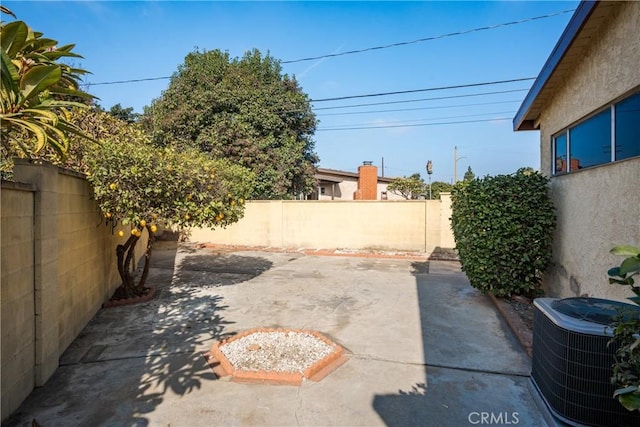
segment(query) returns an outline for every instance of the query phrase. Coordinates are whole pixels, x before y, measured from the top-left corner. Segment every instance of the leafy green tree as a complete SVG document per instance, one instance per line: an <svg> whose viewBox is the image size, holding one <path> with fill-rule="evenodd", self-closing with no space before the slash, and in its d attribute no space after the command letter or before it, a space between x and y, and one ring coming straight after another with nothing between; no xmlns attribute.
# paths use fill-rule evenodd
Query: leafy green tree
<svg viewBox="0 0 640 427"><path fill-rule="evenodd" d="M6 167L4 159L16 156L27 157L35 157L48 145L62 158L67 154L69 147L69 135L86 136L68 120L68 110L73 107L88 108L86 104L76 101L93 98L79 89L79 81L87 71L59 62L61 58L82 58L73 52L74 44L59 46L56 40L44 38L42 33L34 32L23 20L0 24L1 66L0 113L0 136L2 141L3 171ZM15 16L4 6L1 11Z"/></svg>
<svg viewBox="0 0 640 427"><path fill-rule="evenodd" d="M120 103L117 103L110 108L109 113L113 116L119 119L129 123L133 123L138 120L139 114L133 112L133 107L125 107L127 108L122 107Z"/></svg>
<svg viewBox="0 0 640 427"><path fill-rule="evenodd" d="M388 185L387 190L402 197L407 200L413 200L418 199L419 196L424 195L428 188L423 179L419 173L415 173L408 177L396 178Z"/></svg>
<svg viewBox="0 0 640 427"><path fill-rule="evenodd" d="M521 169L514 174L458 182L454 187L452 194L452 228L462 267L472 285L484 292L490 292L497 296L524 295L532 296L540 288L542 275L551 260L551 246L555 223L554 207L548 193L548 179L537 172Z"/></svg>
<svg viewBox="0 0 640 427"><path fill-rule="evenodd" d="M117 262L122 284L116 292L115 298L126 298L144 294L147 290L144 285L147 277L155 234L159 227L224 227L239 220L244 213L244 201L253 186L253 174L245 168L225 160L214 160L193 148L179 151L171 147L159 148L151 144L149 136L137 125L120 120L103 111L80 112L76 120L80 128L94 128L93 136L100 140L100 145L84 152L74 152L76 167L86 172L106 221L127 241L117 246ZM130 268L136 245L144 234L148 237L143 271L140 277L133 277ZM132 227L130 234L123 231L124 224Z"/></svg>
<svg viewBox="0 0 640 427"><path fill-rule="evenodd" d="M469 166L463 177L463 181L471 181L475 179L475 175L472 170L470 166Z"/></svg>
<svg viewBox="0 0 640 427"><path fill-rule="evenodd" d="M140 122L152 134L154 143L161 147L196 148L216 158L226 158L254 171L257 178L250 198L259 199L274 199L291 198L298 194L311 192L315 185L315 165L318 161L312 138L317 123L307 96L301 89L295 79L282 74L279 61L268 55L263 57L257 49L247 53L241 58L230 58L229 54L214 50L189 53L172 78L168 88L146 108Z"/></svg>
<svg viewBox="0 0 640 427"><path fill-rule="evenodd" d="M448 192L452 192L453 185L449 183L441 181L436 181L432 182L431 187L432 199L440 199L440 193Z"/></svg>

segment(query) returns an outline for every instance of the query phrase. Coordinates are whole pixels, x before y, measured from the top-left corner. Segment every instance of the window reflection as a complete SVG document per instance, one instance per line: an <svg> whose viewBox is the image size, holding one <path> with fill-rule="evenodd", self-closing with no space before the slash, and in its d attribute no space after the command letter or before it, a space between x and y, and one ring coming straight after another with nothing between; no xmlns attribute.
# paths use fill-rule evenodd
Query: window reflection
<svg viewBox="0 0 640 427"><path fill-rule="evenodd" d="M616 145L616 154L615 159L619 160L635 156L640 156L640 93L620 102L615 107Z"/></svg>
<svg viewBox="0 0 640 427"><path fill-rule="evenodd" d="M555 151L554 155L555 161L555 174L562 174L567 172L567 147L566 142L567 140L566 133L562 133L564 134L559 135L554 138L555 142Z"/></svg>
<svg viewBox="0 0 640 427"><path fill-rule="evenodd" d="M608 109L588 119L569 130L570 134L570 154L571 160L570 171L606 163L611 161L611 110Z"/></svg>

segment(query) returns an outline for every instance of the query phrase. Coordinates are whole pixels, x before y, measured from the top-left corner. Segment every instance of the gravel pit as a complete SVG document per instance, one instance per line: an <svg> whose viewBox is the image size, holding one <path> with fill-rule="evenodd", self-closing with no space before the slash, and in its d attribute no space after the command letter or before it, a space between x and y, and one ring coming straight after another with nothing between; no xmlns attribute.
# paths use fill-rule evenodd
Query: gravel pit
<svg viewBox="0 0 640 427"><path fill-rule="evenodd" d="M250 371L265 371L301 373L310 366L326 357L336 349L336 345L331 345L309 333L293 331L271 331L267 332L256 332L221 345L219 349L235 370Z"/></svg>

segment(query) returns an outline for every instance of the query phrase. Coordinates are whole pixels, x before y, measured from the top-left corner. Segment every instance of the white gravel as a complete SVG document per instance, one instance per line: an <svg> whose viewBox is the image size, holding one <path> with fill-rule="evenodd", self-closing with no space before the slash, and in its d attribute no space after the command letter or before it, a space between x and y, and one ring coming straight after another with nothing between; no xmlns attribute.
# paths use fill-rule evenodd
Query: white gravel
<svg viewBox="0 0 640 427"><path fill-rule="evenodd" d="M308 333L291 331L287 332L274 332L257 332L227 343L220 346L220 350L236 370L253 371L302 372L307 368L331 353L336 347L328 344L316 337Z"/></svg>

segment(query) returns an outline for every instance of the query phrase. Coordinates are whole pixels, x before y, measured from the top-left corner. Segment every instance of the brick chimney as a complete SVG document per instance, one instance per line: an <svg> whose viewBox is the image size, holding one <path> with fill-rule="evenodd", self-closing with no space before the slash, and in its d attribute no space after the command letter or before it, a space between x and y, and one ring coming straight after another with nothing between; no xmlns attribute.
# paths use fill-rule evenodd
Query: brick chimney
<svg viewBox="0 0 640 427"><path fill-rule="evenodd" d="M354 200L377 200L377 167L373 165L371 161L365 161L362 165L358 167L358 190L354 194Z"/></svg>

